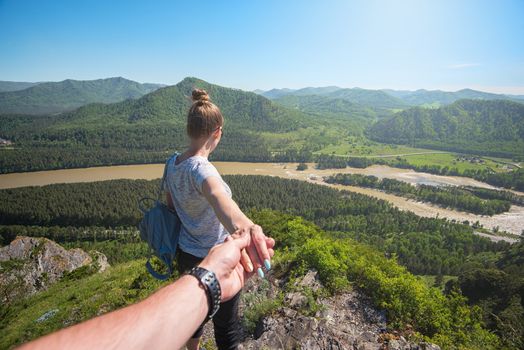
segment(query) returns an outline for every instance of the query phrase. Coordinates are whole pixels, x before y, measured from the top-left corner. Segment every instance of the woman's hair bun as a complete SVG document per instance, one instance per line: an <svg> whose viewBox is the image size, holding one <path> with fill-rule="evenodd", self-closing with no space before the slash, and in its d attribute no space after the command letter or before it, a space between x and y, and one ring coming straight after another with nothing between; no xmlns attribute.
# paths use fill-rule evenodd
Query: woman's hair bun
<svg viewBox="0 0 524 350"><path fill-rule="evenodd" d="M201 89L194 89L192 92L192 98L193 102L204 101L210 101L210 98L208 94L205 90Z"/></svg>

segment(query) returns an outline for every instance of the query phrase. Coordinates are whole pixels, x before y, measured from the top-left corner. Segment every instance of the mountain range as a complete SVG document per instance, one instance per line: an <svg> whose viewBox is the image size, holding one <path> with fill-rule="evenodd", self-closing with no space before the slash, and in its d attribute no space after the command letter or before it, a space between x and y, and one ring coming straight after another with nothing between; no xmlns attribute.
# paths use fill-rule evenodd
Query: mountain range
<svg viewBox="0 0 524 350"><path fill-rule="evenodd" d="M163 161L168 153L187 146L186 119L192 90L197 87L207 90L211 98L220 108L225 119L224 131L226 135L214 155L215 159L236 160L268 161L273 159L271 143L280 149L283 144L288 149L300 150L301 146L294 143L292 138L298 139L306 147L320 147L319 136L305 140L303 135L292 135L297 129L310 128L310 134L317 135L322 131L314 127L320 123L315 116L281 106L259 95L250 92L218 86L196 78L189 77L174 85L158 89L142 97L109 104L96 103L83 106L75 110L47 116L0 115L0 137L14 142L15 149L0 154L0 168L5 172L34 170L39 169L87 166L110 164L131 164ZM329 135L320 136L327 141Z"/></svg>
<svg viewBox="0 0 524 350"><path fill-rule="evenodd" d="M36 82L22 82L4 81L0 81L0 92L17 91L26 89L30 87L37 85L41 83Z"/></svg>
<svg viewBox="0 0 524 350"><path fill-rule="evenodd" d="M342 88L334 86L329 86L325 87L308 87L300 89L273 89L265 91L261 90L254 91L270 99L278 99L284 96L299 96L314 95L323 96L331 98L342 98L354 103L358 103L365 107L398 109L412 106L428 106L437 107L443 105L447 105L461 99L473 99L490 100L499 99L512 100L518 102L524 102L524 95L515 95L497 94L479 91L471 89L464 89L453 92L438 90L430 90L420 89L415 91L403 90L395 90L389 89L375 90L356 88Z"/></svg>
<svg viewBox="0 0 524 350"><path fill-rule="evenodd" d="M321 152L326 146L343 144L350 135L368 137L375 141L436 149L511 157L524 155L524 130L522 119L524 104L501 100L463 99L439 108L413 107L384 91L359 89L342 89L334 87L302 89L272 100L254 93L220 86L189 76L175 85L159 88L138 98L112 103L91 103L71 111L47 115L0 115L0 137L12 142L15 148L1 154L0 168L5 172L99 165L144 163L163 161L168 153L187 146L185 127L191 92L195 88L206 89L214 102L220 107L225 119L225 136L214 155L216 160L252 161L311 161L313 152ZM53 100L56 89L41 89L49 84L44 83L27 89L3 94L20 93L39 89L41 101ZM101 81L93 81L95 85L104 83L153 89L157 87L140 84L120 78L112 78ZM57 84L77 86L79 90L93 82L65 81ZM115 88L112 97L126 89ZM60 96L67 102L67 92Z"/></svg>
<svg viewBox="0 0 524 350"><path fill-rule="evenodd" d="M407 104L400 99L385 92L380 90L372 90L357 88L341 88L334 86L328 86L326 87L308 87L296 90L288 89L274 89L260 93L265 97L277 101L286 97L292 96L296 97L319 96L325 99L341 99L353 104L358 105L362 108L372 109L382 115L388 115L396 109L401 109L407 107ZM317 97L317 101L321 99Z"/></svg>
<svg viewBox="0 0 524 350"><path fill-rule="evenodd" d="M458 100L449 105L434 109L418 107L409 108L396 114L392 118L378 121L367 132L367 136L376 141L389 143L406 144L414 146L449 150L454 151L486 154L509 157L516 155L524 155L524 104L502 100L470 100Z"/></svg>
<svg viewBox="0 0 524 350"><path fill-rule="evenodd" d="M129 99L135 99L151 92L163 86L159 84L141 83L117 77L104 79L82 81L69 79L59 82L29 83L0 82L0 95L0 113L25 114L53 114L71 110L92 103L112 103ZM12 91L4 91L8 88ZM20 88L24 89L14 91Z"/></svg>
<svg viewBox="0 0 524 350"><path fill-rule="evenodd" d="M524 102L524 96L514 95L497 94L479 91L471 89L464 89L454 92L450 92L438 90L427 90L422 89L414 91L390 90L382 90L385 92L402 100L409 105L446 105L450 104L460 99L469 99L492 100L498 99L507 100L513 100L519 102Z"/></svg>

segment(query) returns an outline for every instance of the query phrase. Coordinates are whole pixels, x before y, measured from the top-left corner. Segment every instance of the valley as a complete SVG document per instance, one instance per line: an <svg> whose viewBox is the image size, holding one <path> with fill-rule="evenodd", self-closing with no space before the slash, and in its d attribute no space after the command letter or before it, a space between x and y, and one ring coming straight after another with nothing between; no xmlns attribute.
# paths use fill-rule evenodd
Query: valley
<svg viewBox="0 0 524 350"><path fill-rule="evenodd" d="M296 171L297 163L261 163L239 162L220 162L213 162L222 175L253 175L276 176L284 178L301 180L319 184L324 184L335 188L348 190L386 200L402 210L410 211L420 216L445 218L459 222L467 221L471 223L477 222L485 228L490 230L505 231L517 236L515 237L498 236L493 238L514 242L516 238L524 229L524 207L513 205L508 212L491 216L479 215L443 208L427 203L411 200L374 189L351 186L326 184L322 181L323 177L339 173L371 175L381 178L390 178L406 182L414 185L421 184L459 186L471 186L492 189L496 187L466 177L450 176L442 176L418 172L408 169L402 169L376 165L363 169L356 168L334 169L315 169L315 163L309 163L307 171ZM6 174L0 175L0 189L14 188L29 186L42 186L52 184L102 181L120 179L141 179L150 180L159 178L163 170L163 164L149 164L145 165L132 165L58 170L26 173ZM523 192L513 191L521 196Z"/></svg>
<svg viewBox="0 0 524 350"><path fill-rule="evenodd" d="M0 231L3 246L22 236L49 238L66 247L102 252L113 267L99 276L87 268L61 280L52 288L2 306L0 328L12 334L1 346L19 343L94 315L141 299L160 285L147 276L141 265L148 247L140 241L136 227L141 215L136 206L137 198L154 196L166 157L175 149L184 149L188 143L184 128L189 95L194 87L206 89L225 115L224 136L211 159L230 186L240 207L279 242L274 271L281 276L300 276L307 272L295 266L318 270L324 293L344 293L355 286L388 314L388 329L401 330L413 324L423 337L446 348L451 344L465 344L465 348L475 348L475 344L518 344L515 328L507 329L496 322L500 319L518 328L520 321L511 315L522 306L514 297L520 288L521 235L524 228L524 208L521 204L524 190L522 127L523 110L517 98L465 90L446 94L429 91L408 92L329 87L255 93L223 87L189 76L175 85L139 84L118 77L94 82L109 89L133 92L129 99L122 100L122 94L92 94L93 83L70 81L37 85L3 95L5 110L0 116L0 139L7 140L0 148ZM249 305L243 323L251 334L258 321L290 306L284 297ZM75 98L62 92L64 86L73 86L98 102L74 108ZM308 301L304 309L293 310L311 317L323 298L306 290ZM61 310L32 333L27 333L35 319L54 310ZM0 261L0 273L15 274L22 261ZM365 182L353 185L332 182L328 177L341 173L339 180L359 178ZM102 279L116 284L101 295L96 289ZM476 284L488 284L489 295L476 295ZM364 181L384 181L397 187L372 187ZM77 293L89 299L77 308ZM120 271L134 277L124 280L114 276ZM457 313L469 315L458 322L451 318ZM19 315L27 301L35 306ZM428 323L427 310L437 321ZM463 338L463 329L469 329L470 338ZM347 271L347 278L338 276L340 271ZM28 110L26 101L36 102Z"/></svg>

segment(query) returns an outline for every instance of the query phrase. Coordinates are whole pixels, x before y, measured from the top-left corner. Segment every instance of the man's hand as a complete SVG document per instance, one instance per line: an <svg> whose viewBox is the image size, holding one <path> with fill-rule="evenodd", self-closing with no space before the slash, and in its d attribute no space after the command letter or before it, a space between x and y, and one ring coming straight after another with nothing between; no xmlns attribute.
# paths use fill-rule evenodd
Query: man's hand
<svg viewBox="0 0 524 350"><path fill-rule="evenodd" d="M262 261L258 255L257 250L261 245L259 236L262 231L255 227L256 225L251 228L237 231L227 239L225 243L216 246L211 249L208 255L199 265L200 266L214 272L216 275L220 284L222 293L222 302L229 300L240 291L246 281L254 272L247 272L240 262L244 249L256 254L255 266L259 267ZM275 243L274 239L263 237L263 258L269 261L274 254L273 248Z"/></svg>

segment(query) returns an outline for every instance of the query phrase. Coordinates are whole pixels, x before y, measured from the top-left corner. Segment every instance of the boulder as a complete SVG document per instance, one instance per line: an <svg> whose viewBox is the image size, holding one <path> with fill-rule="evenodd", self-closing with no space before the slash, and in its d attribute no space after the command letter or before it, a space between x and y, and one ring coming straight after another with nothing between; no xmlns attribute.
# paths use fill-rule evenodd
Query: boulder
<svg viewBox="0 0 524 350"><path fill-rule="evenodd" d="M95 263L100 272L109 266L106 256L99 252L93 252L93 257L81 249L77 248L67 250L58 244L46 238L40 238L20 236L15 239L7 246L0 248L0 287L3 291L2 296L2 302L8 302L14 298L29 295L46 289L61 278L65 274L81 267Z"/></svg>

